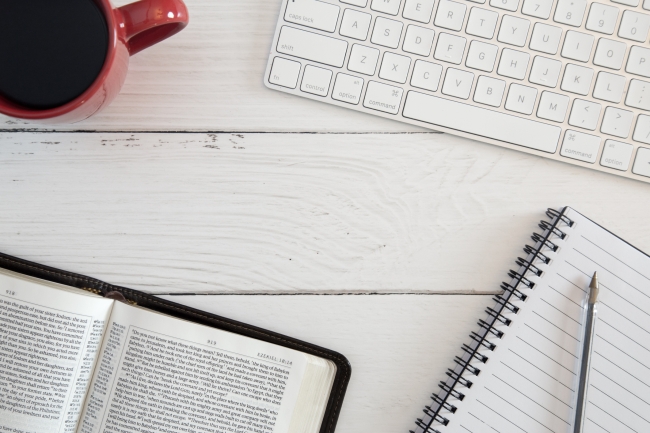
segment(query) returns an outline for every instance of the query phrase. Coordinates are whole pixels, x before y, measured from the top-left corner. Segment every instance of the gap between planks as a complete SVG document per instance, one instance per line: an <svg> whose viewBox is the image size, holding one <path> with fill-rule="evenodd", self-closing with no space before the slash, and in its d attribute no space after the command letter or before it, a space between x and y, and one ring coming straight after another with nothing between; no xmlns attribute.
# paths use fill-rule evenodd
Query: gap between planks
<svg viewBox="0 0 650 433"><path fill-rule="evenodd" d="M163 131L149 130L145 131L125 130L73 130L69 131L63 130L56 130L32 129L25 128L21 129L0 129L0 133L25 133L48 134L203 134L260 135L264 134L273 135L441 135L445 133L437 131L405 132L375 132L371 131L363 132L340 132L334 131L330 132L308 131L238 131L216 130L183 130Z"/></svg>
<svg viewBox="0 0 650 433"><path fill-rule="evenodd" d="M340 292L326 293L320 292L316 293L312 292L292 293L279 293L265 292L243 293L209 292L191 293L151 293L156 296L489 296L502 294L504 291L484 292L479 293L473 292L463 292L455 291L453 292L408 292L404 293L396 292Z"/></svg>

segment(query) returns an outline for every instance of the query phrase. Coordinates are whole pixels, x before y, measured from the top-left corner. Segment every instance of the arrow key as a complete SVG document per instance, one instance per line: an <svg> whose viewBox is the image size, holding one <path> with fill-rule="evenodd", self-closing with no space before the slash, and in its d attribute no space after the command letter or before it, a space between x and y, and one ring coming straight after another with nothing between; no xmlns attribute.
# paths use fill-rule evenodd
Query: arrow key
<svg viewBox="0 0 650 433"><path fill-rule="evenodd" d="M632 112L612 107L607 107L604 116L601 127L601 132L623 138L627 138L634 116Z"/></svg>

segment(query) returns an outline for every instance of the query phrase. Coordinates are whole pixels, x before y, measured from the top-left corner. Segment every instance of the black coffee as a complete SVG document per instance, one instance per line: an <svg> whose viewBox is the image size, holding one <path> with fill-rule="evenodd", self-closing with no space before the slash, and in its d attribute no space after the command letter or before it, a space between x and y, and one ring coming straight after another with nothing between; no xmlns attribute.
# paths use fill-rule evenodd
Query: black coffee
<svg viewBox="0 0 650 433"><path fill-rule="evenodd" d="M36 109L47 109L63 105L79 96L88 89L100 73L108 51L109 35L106 20L99 6L92 0L0 0L0 93L9 100L26 107Z"/></svg>

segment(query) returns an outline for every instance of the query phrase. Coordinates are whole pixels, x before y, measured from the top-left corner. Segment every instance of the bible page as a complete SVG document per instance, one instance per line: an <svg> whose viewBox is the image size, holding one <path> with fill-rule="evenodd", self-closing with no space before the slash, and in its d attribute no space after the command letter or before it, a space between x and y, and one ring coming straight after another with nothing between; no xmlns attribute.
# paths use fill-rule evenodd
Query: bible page
<svg viewBox="0 0 650 433"><path fill-rule="evenodd" d="M167 433L190 432L228 432L287 433L307 363L307 355L293 350L116 302L111 317L78 432L83 433L114 432L154 432Z"/></svg>
<svg viewBox="0 0 650 433"><path fill-rule="evenodd" d="M0 271L0 431L16 433L38 433L47 432L70 433L75 432L89 383L105 325L114 301L75 289L5 271Z"/></svg>

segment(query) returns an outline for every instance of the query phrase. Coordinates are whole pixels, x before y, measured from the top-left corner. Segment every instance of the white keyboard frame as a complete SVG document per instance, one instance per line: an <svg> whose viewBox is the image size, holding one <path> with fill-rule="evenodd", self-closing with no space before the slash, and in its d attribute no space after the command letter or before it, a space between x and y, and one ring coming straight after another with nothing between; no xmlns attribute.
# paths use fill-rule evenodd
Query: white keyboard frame
<svg viewBox="0 0 650 433"><path fill-rule="evenodd" d="M650 115L650 113L624 105L629 80L634 78L646 81L650 79L625 72L631 45L638 45L649 48L647 39L644 43L635 42L618 37L617 33L624 10L631 10L649 14L650 12L641 8L642 0L637 8L607 1L588 1L581 27L574 27L553 21L557 0L553 4L550 18L546 20L522 14L521 10L524 0L520 0L517 12L491 8L488 0L483 4L465 0L453 0L467 5L462 31L455 31L438 27L433 24L441 0L435 0L432 16L428 24L407 19L402 16L406 0L402 0L398 14L391 15L375 11L370 8L373 0L368 0L367 7L363 8L333 0L319 0L341 7L335 32L331 33L284 21L288 0L282 0L264 80L265 85L271 89L322 102L434 130L448 133L547 158L644 182L650 183L650 178L632 172L639 148L650 149L650 145L645 145L632 140L638 114ZM510 115L561 127L562 131L555 153L549 153L461 131L406 118L401 114L409 91L431 95L453 101L475 106ZM343 67L339 68L322 64L280 53L276 50L282 26L290 27L349 42ZM568 93L559 89L564 71L564 65L556 88L540 86L527 81L536 55L558 60L564 64L571 63L594 69L594 76L587 96ZM597 160L593 164L561 156L562 143L567 129L602 137ZM394 115L364 107L363 103L369 80L403 88L404 92L398 114ZM594 34L596 38L592 48L589 62L584 63L564 58L559 55L568 30L580 31ZM627 82L622 101L617 104L596 99L592 97L597 75L600 71L625 75ZM602 3L620 8L614 34L610 35L594 33L584 28L592 3ZM622 68L618 71L598 66L592 63L599 37L620 41L628 46ZM564 94L571 97L565 121L561 123L544 121L535 117L543 90ZM493 38L489 40L464 34L470 10L474 6L500 12ZM504 109L505 97L511 82L537 88L538 92L532 116L527 116ZM599 130L607 105L634 112L634 119L628 139L603 134ZM506 81L506 93L499 109L472 102L478 77L483 75ZM602 107L597 130L592 131L570 126L568 122L571 107L575 98L600 103ZM528 52L531 56L524 81L497 75L496 70L503 48L508 48ZM563 33L557 54L553 55L529 50L533 26L538 22L563 28ZM477 40L499 46L499 52L493 73L468 68L465 64L471 40ZM496 41L502 18L506 14L532 21L524 48ZM442 94L441 89L447 67L474 72L474 80L468 101ZM435 33L431 54L427 57L401 51L408 24L434 29ZM412 60L406 84L400 84L379 78L381 60L386 51L411 57ZM461 64L457 65L434 59L433 54L441 32L464 37L468 39ZM608 168L600 164L605 140L609 139L632 144L634 148L628 170L624 171ZM377 16L403 22L404 26L398 48L392 49L373 44L370 40ZM366 41L342 36L339 31L344 10L349 8L373 15ZM437 92L431 92L410 85L414 64L417 59L442 65L443 70ZM380 50L379 60L374 76L361 74L347 70L351 49L354 44L364 45ZM328 95L324 97L301 91L300 87L306 64L333 71ZM359 77L365 81L358 105L335 100L331 97L338 72ZM274 84L269 81L273 62L276 56L301 63L301 68L297 86L293 89Z"/></svg>

